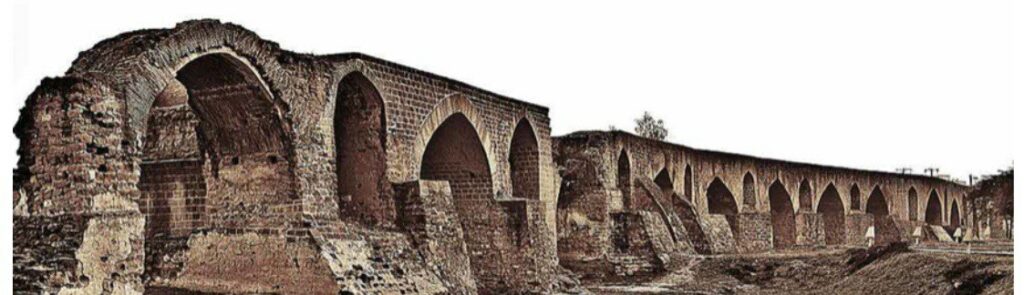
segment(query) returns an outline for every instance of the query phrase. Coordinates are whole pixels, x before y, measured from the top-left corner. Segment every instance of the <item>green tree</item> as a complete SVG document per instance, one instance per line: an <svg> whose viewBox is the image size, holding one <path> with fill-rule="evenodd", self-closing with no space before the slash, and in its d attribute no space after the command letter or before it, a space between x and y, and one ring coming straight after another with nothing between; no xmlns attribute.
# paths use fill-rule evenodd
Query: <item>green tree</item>
<svg viewBox="0 0 1024 295"><path fill-rule="evenodd" d="M645 111L641 118L635 119L636 124L635 133L641 136L658 140L664 140L668 134L668 130L665 128L663 120L654 118L649 112Z"/></svg>

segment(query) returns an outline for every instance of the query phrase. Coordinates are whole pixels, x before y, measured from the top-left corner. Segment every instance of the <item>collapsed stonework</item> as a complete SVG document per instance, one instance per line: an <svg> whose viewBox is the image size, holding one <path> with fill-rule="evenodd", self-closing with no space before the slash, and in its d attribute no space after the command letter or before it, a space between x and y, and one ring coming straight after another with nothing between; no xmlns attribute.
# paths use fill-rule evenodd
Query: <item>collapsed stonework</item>
<svg viewBox="0 0 1024 295"><path fill-rule="evenodd" d="M585 277L641 276L675 268L690 257L708 254L755 253L779 249L831 245L866 246L870 231L876 244L912 239L915 231L927 227L933 239L975 220L964 202L968 187L930 177L864 171L781 161L695 149L618 132L583 132L552 138L547 108L509 98L456 81L358 53L318 56L289 52L239 26L206 20L180 23L175 28L132 31L109 39L82 53L63 77L45 79L28 100L14 131L21 141L14 182L15 232L15 290L30 293L138 293L150 288L219 293L402 293L406 294L549 293L567 284L562 265Z"/></svg>
<svg viewBox="0 0 1024 295"><path fill-rule="evenodd" d="M934 225L949 233L973 221L958 204L964 204L969 187L932 177L857 170L775 160L704 150L653 140L622 132L585 131L554 138L554 158L560 169L561 182L557 205L559 259L562 265L585 276L597 277L633 275L634 265L644 265L647 272L655 272L667 257L702 254L753 253L797 247L841 246L868 246L868 231L874 233L870 243L879 244L914 240L914 230ZM664 230L646 230L647 235L641 238L627 230L636 223ZM636 244L659 244L660 236L672 237L665 247L631 247ZM930 191L930 198L917 198L914 191ZM624 216L653 216L646 218L629 218Z"/></svg>
<svg viewBox="0 0 1024 295"><path fill-rule="evenodd" d="M547 292L553 284L551 272L557 268L554 234L555 181L546 108L501 96L452 80L361 54L318 56L290 53L238 26L212 21L189 21L172 28L130 32L111 38L82 53L63 77L46 79L29 98L15 131L21 140L15 180L16 232L16 290L39 292L134 293L148 286L209 292L326 293L352 292L459 293Z"/></svg>

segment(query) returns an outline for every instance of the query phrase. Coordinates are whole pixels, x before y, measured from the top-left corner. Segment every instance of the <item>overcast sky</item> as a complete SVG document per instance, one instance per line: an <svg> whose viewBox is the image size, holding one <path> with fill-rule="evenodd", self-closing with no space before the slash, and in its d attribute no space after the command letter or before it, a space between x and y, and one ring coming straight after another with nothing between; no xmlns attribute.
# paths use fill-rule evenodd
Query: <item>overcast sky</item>
<svg viewBox="0 0 1024 295"><path fill-rule="evenodd" d="M1008 1L687 1L681 4L617 6L580 2L496 6L471 3L422 4L418 3L305 5L294 1L278 1L275 5L176 0L154 5L136 1L98 3L86 2L17 4L11 11L13 41L4 46L13 65L13 99L5 102L5 124L12 126L26 97L43 77L63 74L77 54L106 38L135 29L170 27L180 21L195 18L215 18L240 24L292 51L322 54L358 51L445 76L550 108L551 125L556 135L587 129L632 129L632 120L646 110L666 121L670 141L696 147L782 159L886 171L912 166L918 174L931 165L957 177L1003 169L1012 163L1011 18ZM6 155L14 155L16 139L5 130Z"/></svg>

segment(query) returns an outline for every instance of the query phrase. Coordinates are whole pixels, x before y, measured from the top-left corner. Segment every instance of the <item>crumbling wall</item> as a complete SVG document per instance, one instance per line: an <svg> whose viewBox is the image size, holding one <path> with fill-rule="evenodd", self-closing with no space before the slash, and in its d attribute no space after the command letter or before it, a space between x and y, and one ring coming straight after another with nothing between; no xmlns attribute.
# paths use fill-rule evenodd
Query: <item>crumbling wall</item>
<svg viewBox="0 0 1024 295"><path fill-rule="evenodd" d="M764 252L772 249L772 236L771 215L764 213L742 213L737 215L737 233L735 237L737 251L741 253L753 253Z"/></svg>

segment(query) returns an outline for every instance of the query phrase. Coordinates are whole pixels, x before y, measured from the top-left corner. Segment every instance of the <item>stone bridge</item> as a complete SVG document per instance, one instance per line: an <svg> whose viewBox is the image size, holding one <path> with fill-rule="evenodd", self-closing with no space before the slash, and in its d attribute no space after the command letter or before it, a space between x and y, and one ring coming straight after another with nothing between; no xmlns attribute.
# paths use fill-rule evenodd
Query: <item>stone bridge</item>
<svg viewBox="0 0 1024 295"><path fill-rule="evenodd" d="M670 267L675 256L687 253L759 252L781 247L834 244L863 245L867 228L875 228L877 243L908 238L915 227L927 224L952 228L969 221L961 210L966 187L933 178L810 165L698 150L619 133L588 132L552 140L547 109L442 77L358 53L318 56L289 52L239 26L209 20L184 22L173 28L134 31L108 39L81 53L64 76L45 79L29 97L14 131L21 141L15 179L15 290L33 292L129 293L151 287L213 292L285 293L468 293L549 292L558 287L558 262L576 268L598 258L600 266L636 271Z"/></svg>

